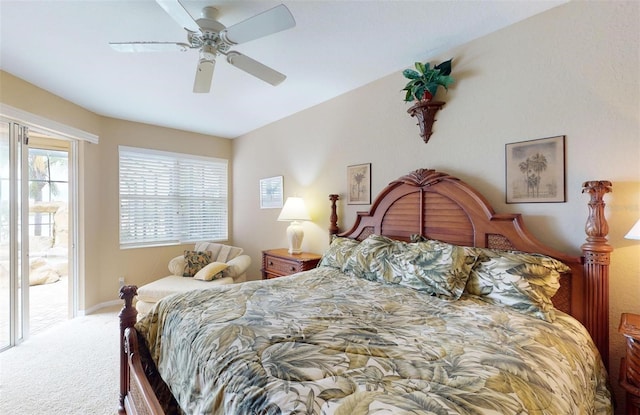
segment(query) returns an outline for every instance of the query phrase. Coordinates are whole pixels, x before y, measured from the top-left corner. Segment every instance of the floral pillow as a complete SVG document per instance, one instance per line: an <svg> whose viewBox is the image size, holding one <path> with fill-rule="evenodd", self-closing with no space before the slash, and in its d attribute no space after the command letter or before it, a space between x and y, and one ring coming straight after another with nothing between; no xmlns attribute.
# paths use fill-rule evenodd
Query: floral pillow
<svg viewBox="0 0 640 415"><path fill-rule="evenodd" d="M394 277L402 272L391 259L396 246L395 241L380 235L373 234L358 244L344 263L342 268L342 272L349 275L373 281L384 282L392 282L398 278Z"/></svg>
<svg viewBox="0 0 640 415"><path fill-rule="evenodd" d="M197 251L185 250L184 253L185 264L183 273L183 277L192 277L199 271L211 262L211 258L212 254L211 251Z"/></svg>
<svg viewBox="0 0 640 415"><path fill-rule="evenodd" d="M433 240L424 240L424 241L405 244L403 251L398 260L402 265L404 272L401 277L401 285L424 291L443 299L452 300L457 300L463 293L477 256L467 248Z"/></svg>
<svg viewBox="0 0 640 415"><path fill-rule="evenodd" d="M331 243L328 249L323 256L318 266L333 267L341 270L346 261L351 255L360 242L354 239L341 237L336 237Z"/></svg>
<svg viewBox="0 0 640 415"><path fill-rule="evenodd" d="M371 235L358 246L343 268L343 272L357 277L389 284L396 284L422 291L441 298L451 300L458 299L462 294L475 259L465 248L437 241L426 241L418 243L407 243L399 241L395 241L380 235Z"/></svg>
<svg viewBox="0 0 640 415"><path fill-rule="evenodd" d="M525 314L531 315L545 321L551 322L555 320L555 313L551 299L560 287L560 274L569 272L570 268L565 264L557 260L544 255L512 251L493 250L486 248L471 248L477 255L477 261L472 270L464 292L477 296L490 303L507 305Z"/></svg>

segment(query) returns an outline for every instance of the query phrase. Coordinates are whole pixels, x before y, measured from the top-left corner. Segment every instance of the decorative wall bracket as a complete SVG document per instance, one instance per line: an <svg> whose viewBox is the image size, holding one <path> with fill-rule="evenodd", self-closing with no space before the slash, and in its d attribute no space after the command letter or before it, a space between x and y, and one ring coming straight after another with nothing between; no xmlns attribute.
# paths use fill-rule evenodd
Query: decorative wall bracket
<svg viewBox="0 0 640 415"><path fill-rule="evenodd" d="M435 115L440 108L445 105L445 102L439 101L419 101L407 110L410 115L417 118L420 129L420 135L426 144L428 142L432 134L432 126L435 121Z"/></svg>

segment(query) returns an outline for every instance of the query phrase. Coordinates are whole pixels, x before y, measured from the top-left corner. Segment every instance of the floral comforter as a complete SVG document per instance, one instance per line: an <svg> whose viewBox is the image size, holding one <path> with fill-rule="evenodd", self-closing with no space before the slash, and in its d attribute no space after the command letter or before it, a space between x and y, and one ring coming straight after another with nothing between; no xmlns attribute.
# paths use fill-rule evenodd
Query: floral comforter
<svg viewBox="0 0 640 415"><path fill-rule="evenodd" d="M161 302L136 326L146 341L159 372L184 412L190 414L326 414L345 415L378 414L612 414L612 408L606 373L596 349L585 329L571 317L560 312L553 323L530 317L508 308L489 304L467 294L457 301L446 301L411 289L350 277L333 268L323 267L287 277L223 286L171 296Z"/></svg>

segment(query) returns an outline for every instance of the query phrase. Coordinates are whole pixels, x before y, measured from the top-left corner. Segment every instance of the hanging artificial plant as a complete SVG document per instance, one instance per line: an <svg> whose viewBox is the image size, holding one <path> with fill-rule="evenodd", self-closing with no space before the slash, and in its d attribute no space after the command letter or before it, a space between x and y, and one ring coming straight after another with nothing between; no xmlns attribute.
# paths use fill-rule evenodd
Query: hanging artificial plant
<svg viewBox="0 0 640 415"><path fill-rule="evenodd" d="M408 69L403 70L403 75L410 80L403 89L406 93L405 102L429 100L435 95L439 86L444 87L446 91L450 85L454 82L454 78L450 76L452 58L431 68L430 63L415 62L415 68L418 70Z"/></svg>

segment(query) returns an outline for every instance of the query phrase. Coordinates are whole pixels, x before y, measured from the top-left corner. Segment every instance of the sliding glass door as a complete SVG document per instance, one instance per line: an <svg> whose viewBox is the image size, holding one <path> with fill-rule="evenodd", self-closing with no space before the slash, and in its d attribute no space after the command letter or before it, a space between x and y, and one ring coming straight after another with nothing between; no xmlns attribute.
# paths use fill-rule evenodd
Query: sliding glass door
<svg viewBox="0 0 640 415"><path fill-rule="evenodd" d="M27 159L26 146L28 129L22 125L0 118L0 350L10 347L21 341L28 330L28 308L24 306L28 301L28 228L25 221L27 217L27 207L23 201L28 199L26 168Z"/></svg>
<svg viewBox="0 0 640 415"><path fill-rule="evenodd" d="M29 192L29 216L28 221L29 233L29 336L35 335L53 325L66 320L72 315L73 308L70 300L74 285L69 276L72 269L70 262L70 198L70 180L69 155L71 142L51 138L36 131L30 130L28 148Z"/></svg>

